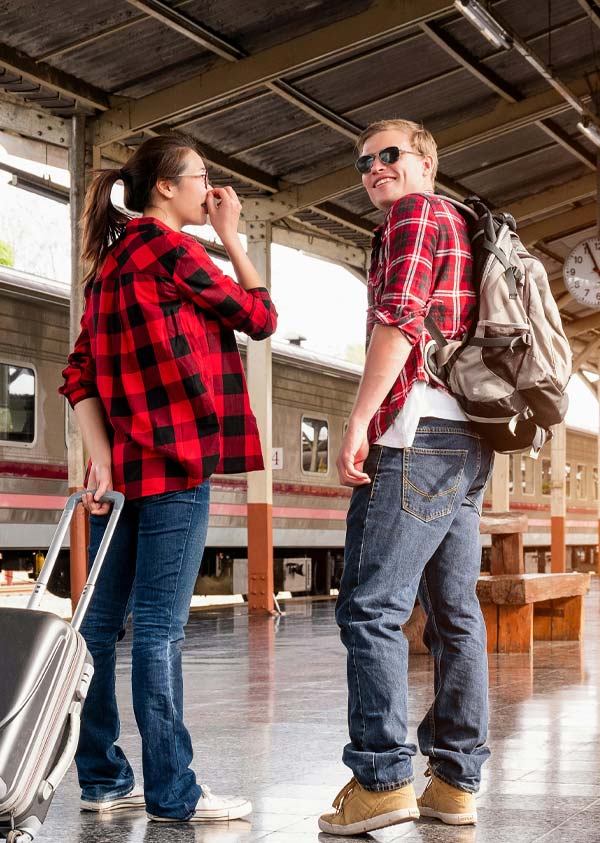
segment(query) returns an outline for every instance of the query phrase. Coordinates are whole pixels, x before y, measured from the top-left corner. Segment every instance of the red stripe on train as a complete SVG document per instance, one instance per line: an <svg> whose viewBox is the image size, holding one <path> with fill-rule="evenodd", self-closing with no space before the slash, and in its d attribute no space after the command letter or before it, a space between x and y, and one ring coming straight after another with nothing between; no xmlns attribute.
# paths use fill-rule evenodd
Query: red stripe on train
<svg viewBox="0 0 600 843"><path fill-rule="evenodd" d="M68 470L66 465L49 464L0 461L0 475L40 479L45 479L68 480Z"/></svg>

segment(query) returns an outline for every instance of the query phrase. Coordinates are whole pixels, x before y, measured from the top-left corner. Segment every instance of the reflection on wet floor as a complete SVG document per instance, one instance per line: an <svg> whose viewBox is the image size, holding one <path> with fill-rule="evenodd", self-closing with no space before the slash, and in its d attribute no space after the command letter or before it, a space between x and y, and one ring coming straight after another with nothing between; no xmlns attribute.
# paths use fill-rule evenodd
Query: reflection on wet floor
<svg viewBox="0 0 600 843"><path fill-rule="evenodd" d="M39 840L59 843L239 843L258 840L280 843L345 841L319 832L316 820L350 776L339 759L346 736L345 658L339 640L331 601L288 605L281 619L249 618L244 607L205 611L192 616L184 649L187 721L195 744L195 770L217 793L240 792L253 800L254 811L249 821L204 825L166 825L149 823L140 811L100 818L79 812L77 787L73 770L63 783ZM490 743L492 754L478 801L479 825L475 828L451 828L431 819L409 823L365 836L381 843L397 840L430 843L599 843L600 835L600 583L595 582L586 603L585 644L536 642L533 657L492 655L490 663L491 720ZM140 765L139 740L129 700L129 647L127 638L120 647L118 689L122 707L122 744L138 773ZM413 656L410 668L411 735L431 701L432 665L429 656ZM417 790L424 784L425 760L417 757L415 767Z"/></svg>

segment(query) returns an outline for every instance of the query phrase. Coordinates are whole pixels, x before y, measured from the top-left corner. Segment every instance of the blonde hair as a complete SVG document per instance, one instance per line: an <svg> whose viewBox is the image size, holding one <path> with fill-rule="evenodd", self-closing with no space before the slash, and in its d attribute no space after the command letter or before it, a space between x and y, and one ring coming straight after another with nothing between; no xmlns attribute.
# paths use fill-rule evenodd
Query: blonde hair
<svg viewBox="0 0 600 843"><path fill-rule="evenodd" d="M401 119L385 119L373 123L361 132L356 143L356 148L360 152L367 139L381 132L388 131L399 131L408 135L412 148L418 153L431 157L433 162L431 175L433 183L436 177L438 166L438 160L437 145L431 133L420 124L413 121Z"/></svg>

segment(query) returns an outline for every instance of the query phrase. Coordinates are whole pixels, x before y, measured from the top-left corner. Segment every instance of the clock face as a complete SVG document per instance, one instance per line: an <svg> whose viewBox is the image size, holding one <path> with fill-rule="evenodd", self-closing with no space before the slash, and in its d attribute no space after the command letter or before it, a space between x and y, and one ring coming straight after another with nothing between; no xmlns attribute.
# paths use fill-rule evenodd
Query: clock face
<svg viewBox="0 0 600 843"><path fill-rule="evenodd" d="M576 300L592 308L600 308L600 238L590 238L575 246L564 262L563 271L564 279L567 289Z"/></svg>

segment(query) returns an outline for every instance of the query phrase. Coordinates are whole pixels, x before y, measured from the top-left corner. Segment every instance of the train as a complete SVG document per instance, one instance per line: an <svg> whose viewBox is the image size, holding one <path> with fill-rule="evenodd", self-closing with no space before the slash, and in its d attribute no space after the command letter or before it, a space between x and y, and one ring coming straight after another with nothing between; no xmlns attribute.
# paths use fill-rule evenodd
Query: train
<svg viewBox="0 0 600 843"><path fill-rule="evenodd" d="M67 404L57 391L69 349L69 285L0 266L0 567L5 571L26 571L34 577L59 517L67 492ZM276 588L293 593L326 594L337 588L343 564L345 517L351 492L338 484L334 460L347 424L361 374L361 366L311 352L295 342L272 341L273 365L272 461L273 473L273 534ZM207 543L197 588L200 593L242 593L247 576L246 483L245 475L214 475L211 481L212 491ZM570 427L567 432L567 566L575 570L596 569L598 548L598 504L597 435ZM529 529L524 538L527 570L544 570L550 550L550 452L547 444L536 461L524 454L512 455L510 463L510 509L528 515ZM54 586L68 593L68 545L64 546ZM490 551L483 536L484 567ZM239 337L240 353L245 357L245 340ZM491 508L489 488L483 506Z"/></svg>

